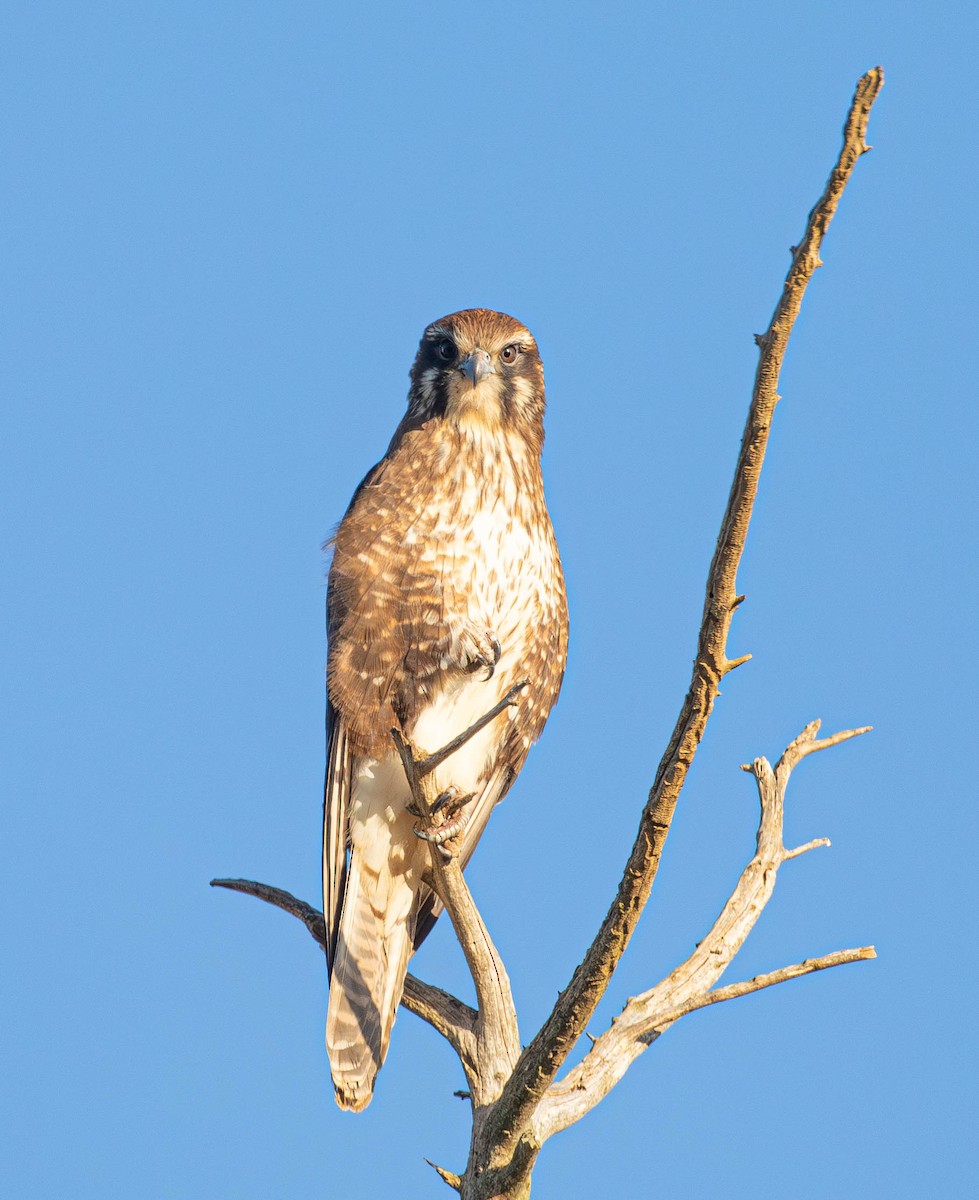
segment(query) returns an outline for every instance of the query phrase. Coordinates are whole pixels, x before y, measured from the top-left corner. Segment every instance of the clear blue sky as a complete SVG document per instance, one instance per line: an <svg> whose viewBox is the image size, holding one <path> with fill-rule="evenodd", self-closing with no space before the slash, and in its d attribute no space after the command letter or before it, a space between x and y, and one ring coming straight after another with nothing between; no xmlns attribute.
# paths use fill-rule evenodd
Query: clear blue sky
<svg viewBox="0 0 979 1200"><path fill-rule="evenodd" d="M214 874L258 877L318 901L325 575L320 546L399 420L418 334L432 318L472 304L512 311L537 333L549 380L545 478L568 577L573 630L566 688L544 737L473 861L471 884L510 968L526 1039L537 1027L603 915L687 682L705 577L742 427L756 351L795 243L832 163L855 79L879 61L888 73L864 157L832 228L787 359L770 455L739 583L747 595L729 646L755 659L728 680L678 813L653 901L594 1028L683 957L712 920L754 845L756 794L738 763L775 754L813 716L830 730L869 722L875 733L804 764L790 790L788 838L831 837L834 846L786 865L774 899L726 982L841 947L876 942L880 957L692 1016L656 1044L602 1107L543 1151L534 1200L599 1196L746 1197L772 1191L804 1198L964 1195L973 1181L976 814L971 633L975 623L976 369L974 6L967 4L267 4L213 3L6 3L0 22L0 103L4 120L2 258L3 763L2 1191L13 1198L245 1199L448 1195L421 1157L461 1168L468 1120L453 1055L425 1025L402 1013L373 1107L357 1119L335 1110L321 1038L327 987L322 960L299 923L250 899L207 889ZM418 974L468 995L465 972L447 927L414 960Z"/></svg>

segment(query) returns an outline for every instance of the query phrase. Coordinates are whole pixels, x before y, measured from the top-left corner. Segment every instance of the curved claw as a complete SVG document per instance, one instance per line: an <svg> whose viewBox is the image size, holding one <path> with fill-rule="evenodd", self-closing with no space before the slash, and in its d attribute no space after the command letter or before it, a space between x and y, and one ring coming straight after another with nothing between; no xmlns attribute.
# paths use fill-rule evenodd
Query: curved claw
<svg viewBox="0 0 979 1200"><path fill-rule="evenodd" d="M489 644L492 654L492 662L481 656L473 663L473 670L478 669L480 666L485 667L486 673L483 681L486 682L493 678L496 666L500 660L502 653L502 647L499 641L491 631L487 631L487 635L489 640Z"/></svg>
<svg viewBox="0 0 979 1200"><path fill-rule="evenodd" d="M413 826L413 833L420 839L438 847L444 856L451 857L450 853L442 848L444 844L462 833L468 824L470 814L463 811L463 806L472 798L472 794L460 798L457 787L451 786L438 796L432 808L433 815L447 809L454 817L433 828L426 829L417 824Z"/></svg>
<svg viewBox="0 0 979 1200"><path fill-rule="evenodd" d="M482 669L486 671L484 682L492 678L502 655L502 646L492 629L481 627L473 623L469 626L467 659L464 669L471 674Z"/></svg>
<svg viewBox="0 0 979 1200"><path fill-rule="evenodd" d="M465 797L460 800L459 791L453 784L438 795L431 807L431 811L433 816L449 806L451 812L457 811L461 804L466 802L470 797Z"/></svg>
<svg viewBox="0 0 979 1200"><path fill-rule="evenodd" d="M450 822L431 830L425 830L417 825L413 826L413 833L420 839L440 847L446 842L463 832L468 822L468 816L463 816L455 821Z"/></svg>
<svg viewBox="0 0 979 1200"><path fill-rule="evenodd" d="M416 837L436 847L445 861L449 861L455 856L444 843L448 842L463 832L469 820L469 815L464 813L454 821L448 822L432 830L424 830L417 825L413 826L413 832Z"/></svg>

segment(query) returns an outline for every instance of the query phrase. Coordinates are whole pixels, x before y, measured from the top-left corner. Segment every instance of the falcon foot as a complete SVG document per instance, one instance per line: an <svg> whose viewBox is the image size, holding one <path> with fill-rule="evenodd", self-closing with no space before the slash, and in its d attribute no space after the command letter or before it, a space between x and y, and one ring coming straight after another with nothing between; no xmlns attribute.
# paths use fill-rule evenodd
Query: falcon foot
<svg viewBox="0 0 979 1200"><path fill-rule="evenodd" d="M453 784L447 789L439 794L431 804L431 815L445 811L446 816L451 816L472 798L475 793L471 793L460 797L459 791ZM412 801L406 805L406 811L413 816L420 818L424 816L420 808Z"/></svg>
<svg viewBox="0 0 979 1200"><path fill-rule="evenodd" d="M502 647L494 632L490 629L482 628L474 623L467 623L461 641L461 648L466 672L471 674L484 668L486 673L483 681L489 681L493 676L502 654Z"/></svg>
<svg viewBox="0 0 979 1200"><path fill-rule="evenodd" d="M433 813L445 812L446 816L452 816L457 812L474 797L475 793L471 792L461 796L456 786L451 786L436 798L432 808Z"/></svg>
<svg viewBox="0 0 979 1200"><path fill-rule="evenodd" d="M452 817L472 798L473 793L460 798L457 789L451 787L428 801L423 779L477 733L507 709L516 704L520 692L528 686L529 680L523 680L511 687L501 700L468 728L437 751L421 759L415 759L414 749L400 728L392 727L391 735L401 761L412 797L406 809L410 814L426 822L437 813L442 812L449 806L449 819L432 829L413 828L416 836L438 847L442 857L448 860L454 856L442 845L465 830L469 817L464 813L453 821Z"/></svg>
<svg viewBox="0 0 979 1200"><path fill-rule="evenodd" d="M420 839L440 847L446 842L462 833L466 827L469 819L468 815L464 814L454 821L448 822L434 829L426 830L416 826L413 829L414 834Z"/></svg>
<svg viewBox="0 0 979 1200"><path fill-rule="evenodd" d="M451 859L454 855L443 845L464 832L469 820L469 814L461 810L473 798L474 792L461 797L458 789L452 786L438 796L432 805L432 814L445 813L448 819L436 827L428 829L415 825L412 830L418 838L436 846L445 859ZM409 806L409 810L420 816L416 810Z"/></svg>

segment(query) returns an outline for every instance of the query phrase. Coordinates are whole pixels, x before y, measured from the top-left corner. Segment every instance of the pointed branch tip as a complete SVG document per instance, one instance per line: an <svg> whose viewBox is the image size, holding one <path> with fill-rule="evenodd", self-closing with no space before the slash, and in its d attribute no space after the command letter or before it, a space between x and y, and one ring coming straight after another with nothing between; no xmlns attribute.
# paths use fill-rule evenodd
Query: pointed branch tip
<svg viewBox="0 0 979 1200"><path fill-rule="evenodd" d="M443 1181L456 1191L461 1191L461 1184L462 1180L460 1176L434 1163L425 1157L424 1161L433 1168Z"/></svg>
<svg viewBox="0 0 979 1200"><path fill-rule="evenodd" d="M814 740L809 744L802 747L805 753L809 753L829 748L851 739L862 735L872 730L873 726L867 726L837 732L822 739Z"/></svg>
<svg viewBox="0 0 979 1200"><path fill-rule="evenodd" d="M831 842L829 838L823 837L814 839L809 842L789 850L785 851L782 857L782 861L788 861L808 852L816 848L831 847Z"/></svg>

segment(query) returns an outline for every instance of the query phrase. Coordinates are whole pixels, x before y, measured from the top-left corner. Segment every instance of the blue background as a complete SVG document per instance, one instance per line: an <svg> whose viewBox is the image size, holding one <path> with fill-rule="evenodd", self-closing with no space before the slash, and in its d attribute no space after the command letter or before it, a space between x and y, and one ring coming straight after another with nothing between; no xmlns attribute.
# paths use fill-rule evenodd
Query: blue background
<svg viewBox="0 0 979 1200"><path fill-rule="evenodd" d="M792 780L786 825L789 844L828 834L834 845L785 865L773 900L725 983L844 946L875 942L881 956L688 1017L650 1050L600 1109L545 1147L534 1179L536 1200L600 1195L862 1197L966 1194L974 1128L975 717L970 642L975 626L975 118L974 9L966 3L436 4L212 3L7 3L0 18L0 106L3 112L3 710L3 1186L12 1197L248 1198L448 1194L421 1157L462 1169L469 1121L458 1064L429 1027L402 1013L374 1105L357 1119L334 1108L322 1040L327 980L320 955L299 923L250 899L207 889L214 874L259 877L317 902L322 764L324 540L399 419L419 332L432 318L472 304L512 311L537 334L550 398L544 471L568 580L573 627L566 687L544 737L473 861L470 882L511 972L525 1039L537 1028L603 916L688 680L705 579L741 433L757 351L795 242L832 164L855 79L880 61L888 73L862 159L828 238L785 364L770 452L739 583L746 595L729 647L755 659L728 679L677 814L655 895L592 1031L684 957L711 922L755 845L756 791L738 763L778 752L815 715L831 730L870 722L875 733L807 762ZM470 995L450 929L440 927L414 962L418 975Z"/></svg>

